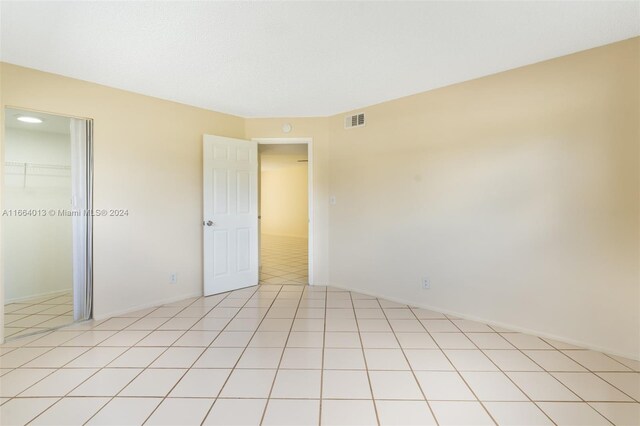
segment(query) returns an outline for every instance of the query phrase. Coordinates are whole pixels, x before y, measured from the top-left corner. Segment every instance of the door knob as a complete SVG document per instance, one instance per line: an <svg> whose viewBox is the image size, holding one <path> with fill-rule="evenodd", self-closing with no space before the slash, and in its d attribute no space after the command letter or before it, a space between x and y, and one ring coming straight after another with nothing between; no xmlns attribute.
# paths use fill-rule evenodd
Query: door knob
<svg viewBox="0 0 640 426"><path fill-rule="evenodd" d="M207 221L206 222L206 226L213 226L216 224L213 221L209 220Z"/></svg>

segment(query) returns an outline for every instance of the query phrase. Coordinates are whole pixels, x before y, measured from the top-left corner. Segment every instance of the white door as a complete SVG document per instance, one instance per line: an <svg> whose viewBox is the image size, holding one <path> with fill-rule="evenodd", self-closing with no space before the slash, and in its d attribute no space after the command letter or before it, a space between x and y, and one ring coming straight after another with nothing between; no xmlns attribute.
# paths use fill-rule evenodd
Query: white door
<svg viewBox="0 0 640 426"><path fill-rule="evenodd" d="M205 134L203 139L204 157L204 210L203 214L204 268L204 296L211 295L258 284L258 197L257 185L258 169L257 142L229 138Z"/></svg>

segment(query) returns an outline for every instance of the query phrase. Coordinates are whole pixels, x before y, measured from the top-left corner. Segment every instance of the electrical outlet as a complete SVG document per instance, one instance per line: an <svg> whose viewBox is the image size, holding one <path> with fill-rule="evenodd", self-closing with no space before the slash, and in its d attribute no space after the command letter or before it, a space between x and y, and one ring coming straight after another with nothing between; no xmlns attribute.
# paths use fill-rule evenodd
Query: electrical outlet
<svg viewBox="0 0 640 426"><path fill-rule="evenodd" d="M422 280L422 288L425 289L430 289L430 282L428 278L427 277L423 277Z"/></svg>
<svg viewBox="0 0 640 426"><path fill-rule="evenodd" d="M174 272L170 274L169 281L170 284L177 284L177 273Z"/></svg>

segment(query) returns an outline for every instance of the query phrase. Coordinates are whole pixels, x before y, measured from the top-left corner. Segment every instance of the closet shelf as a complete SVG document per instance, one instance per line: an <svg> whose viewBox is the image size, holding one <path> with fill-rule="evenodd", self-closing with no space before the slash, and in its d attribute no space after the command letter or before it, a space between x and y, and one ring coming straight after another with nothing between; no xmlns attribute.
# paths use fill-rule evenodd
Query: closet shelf
<svg viewBox="0 0 640 426"><path fill-rule="evenodd" d="M68 177L70 176L71 166L63 165L48 164L24 162L5 162L5 171L7 174L14 175L41 176Z"/></svg>

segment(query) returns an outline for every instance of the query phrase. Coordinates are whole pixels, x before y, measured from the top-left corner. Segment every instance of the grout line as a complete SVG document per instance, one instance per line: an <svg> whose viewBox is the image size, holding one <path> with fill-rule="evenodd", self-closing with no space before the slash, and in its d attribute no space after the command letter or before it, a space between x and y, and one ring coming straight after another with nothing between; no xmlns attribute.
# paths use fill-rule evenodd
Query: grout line
<svg viewBox="0 0 640 426"><path fill-rule="evenodd" d="M221 386L211 406L204 416L202 422L199 424L203 425L224 389L235 370L246 350L250 346L251 342L265 318L268 312L275 302L282 290L282 286L277 292L276 295L271 302L267 310L261 318L251 337L247 342L230 371L229 374ZM211 346L228 325L233 321L237 315L246 305L260 289L260 284L258 284L256 290L234 316L209 346L208 348L211 348Z"/></svg>
<svg viewBox="0 0 640 426"><path fill-rule="evenodd" d="M405 350L397 336L396 331L391 324L388 317L387 313L384 308L380 308L382 309L382 313L401 351L414 380L424 399L427 404L429 411L437 425L439 425L439 422L431 405L425 394L414 370L406 354ZM417 321L417 318L411 309L408 309L414 317ZM422 327L426 329L422 323L418 321ZM432 339L434 342L436 341Z"/></svg>
<svg viewBox="0 0 640 426"><path fill-rule="evenodd" d="M454 327L458 328L463 335L476 347L478 351L490 361L498 370L500 372L533 404L554 424L556 424L546 412L540 407L538 403L531 398L505 371L485 353L483 349L478 346L473 340L469 338L466 334L455 322L451 321ZM501 337L517 350L521 352L517 347L498 333L497 334ZM464 377L459 373L467 386L470 389L475 393ZM489 412L489 410L482 404L486 411ZM450 362L451 362L446 354L445 355ZM451 364L458 370L453 363ZM539 365L535 361L534 364ZM547 370L541 369L545 372ZM527 355L523 353L523 355Z"/></svg>
<svg viewBox="0 0 640 426"><path fill-rule="evenodd" d="M353 311L354 318L353 320L356 325L356 330L360 343L360 347L362 354L363 359L371 396L371 400L373 405L377 424L380 425L380 420L378 410L373 391L373 389L369 372L368 363L364 350L364 346L359 325L356 315L355 306L353 302L353 296L351 291L348 291L349 296L349 300L351 304L351 308ZM375 299L378 304L380 303ZM328 294L327 297L328 300Z"/></svg>
<svg viewBox="0 0 640 426"><path fill-rule="evenodd" d="M273 379L266 401L264 409L261 417L260 424L263 424L275 384L282 362L293 327L295 323L298 310L304 293L304 288L298 300L291 324L280 357ZM272 308L271 306L269 310Z"/></svg>
<svg viewBox="0 0 640 426"><path fill-rule="evenodd" d="M318 424L322 426L322 415L323 401L324 383L325 359L326 345L327 323L328 296L328 292L325 288L324 293L323 325L322 340L322 360L320 376L320 390L319 411Z"/></svg>

